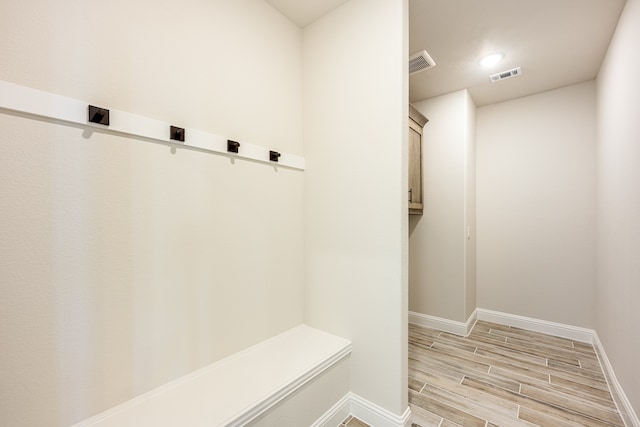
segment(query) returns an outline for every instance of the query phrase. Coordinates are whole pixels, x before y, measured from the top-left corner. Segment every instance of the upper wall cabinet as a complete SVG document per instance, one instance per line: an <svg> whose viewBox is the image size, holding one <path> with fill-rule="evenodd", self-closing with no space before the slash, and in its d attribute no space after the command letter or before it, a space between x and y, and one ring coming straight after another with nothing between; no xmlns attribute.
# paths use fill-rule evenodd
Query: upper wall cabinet
<svg viewBox="0 0 640 427"><path fill-rule="evenodd" d="M423 212L423 174L422 157L423 127L429 120L410 104L409 107L409 131L408 154L408 170L409 174L408 187L409 214L417 214L421 215Z"/></svg>

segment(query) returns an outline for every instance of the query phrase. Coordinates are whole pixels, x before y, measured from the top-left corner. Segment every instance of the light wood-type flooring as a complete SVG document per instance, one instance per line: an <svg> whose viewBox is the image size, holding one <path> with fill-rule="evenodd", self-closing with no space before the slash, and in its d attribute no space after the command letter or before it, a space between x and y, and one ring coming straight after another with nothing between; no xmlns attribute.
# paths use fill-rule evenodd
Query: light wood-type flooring
<svg viewBox="0 0 640 427"><path fill-rule="evenodd" d="M338 427L372 427L367 424L357 418L356 418L352 416L348 416Z"/></svg>
<svg viewBox="0 0 640 427"><path fill-rule="evenodd" d="M410 324L409 329L409 398L414 427L440 427L459 426L466 427L551 426L555 427L574 426L625 426L611 397L599 360L591 345L478 320L468 338Z"/></svg>

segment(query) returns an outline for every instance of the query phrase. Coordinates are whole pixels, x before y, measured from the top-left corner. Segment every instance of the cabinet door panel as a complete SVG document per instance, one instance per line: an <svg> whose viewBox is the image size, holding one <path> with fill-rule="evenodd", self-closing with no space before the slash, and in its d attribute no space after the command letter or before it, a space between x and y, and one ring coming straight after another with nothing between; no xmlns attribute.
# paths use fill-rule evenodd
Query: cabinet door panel
<svg viewBox="0 0 640 427"><path fill-rule="evenodd" d="M421 214L423 206L422 173L422 134L416 130L413 125L409 127L409 143L408 152L409 162L408 166L409 174L408 184L409 190L409 213L414 214Z"/></svg>

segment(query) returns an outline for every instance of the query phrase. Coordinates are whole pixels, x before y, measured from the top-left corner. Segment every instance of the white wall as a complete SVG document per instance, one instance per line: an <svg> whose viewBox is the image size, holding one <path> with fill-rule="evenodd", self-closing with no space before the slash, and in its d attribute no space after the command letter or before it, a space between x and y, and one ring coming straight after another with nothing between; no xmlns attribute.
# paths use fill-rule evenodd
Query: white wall
<svg viewBox="0 0 640 427"><path fill-rule="evenodd" d="M633 71L640 67L640 57L636 54L640 36L640 0L627 0L625 7L597 80L598 111L598 232L597 293L597 331L615 371L617 377L636 412L640 411L640 373L637 362L640 356L640 335L638 331L640 316L638 305L640 298L640 221L640 122L638 114L640 110L640 82Z"/></svg>
<svg viewBox="0 0 640 427"><path fill-rule="evenodd" d="M456 92L412 104L430 120L424 127L423 136L424 215L410 215L410 245L409 252L410 284L409 307L410 311L452 320L464 322L475 308L475 159L474 155L475 135L475 106L466 90ZM467 224L472 229L471 239L466 239Z"/></svg>
<svg viewBox="0 0 640 427"><path fill-rule="evenodd" d="M465 170L466 177L465 194L465 222L466 226L465 261L465 319L469 319L477 307L477 247L476 243L477 237L476 200L476 117L477 109L474 102L467 91L467 99L466 104L467 108L465 124L466 126L466 150L465 159L466 163Z"/></svg>
<svg viewBox="0 0 640 427"><path fill-rule="evenodd" d="M572 325L595 328L595 240L596 108L595 85L592 81L506 102L479 108L477 114L477 209L478 235L477 298L479 307Z"/></svg>
<svg viewBox="0 0 640 427"><path fill-rule="evenodd" d="M73 423L293 326L303 321L303 173L242 161L180 149L174 153L166 146L0 112L0 259L2 307L0 311L0 422L4 427L31 425L63 426ZM302 155L302 112L301 31L263 1L116 1L104 6L98 2L29 0L3 4L0 22L1 79L194 128Z"/></svg>
<svg viewBox="0 0 640 427"><path fill-rule="evenodd" d="M407 295L406 251L407 239L407 176L406 159L408 100L406 64L407 60L407 0L352 0L304 29L304 76L305 152L307 167L305 172L306 318L310 325L353 340L351 387L353 392L395 414L402 414L407 407L406 299Z"/></svg>

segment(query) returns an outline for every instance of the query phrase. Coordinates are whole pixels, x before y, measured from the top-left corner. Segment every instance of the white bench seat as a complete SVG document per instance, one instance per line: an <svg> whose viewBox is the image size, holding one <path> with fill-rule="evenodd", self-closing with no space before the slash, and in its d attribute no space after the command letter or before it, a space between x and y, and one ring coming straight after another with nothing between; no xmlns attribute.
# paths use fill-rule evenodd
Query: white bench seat
<svg viewBox="0 0 640 427"><path fill-rule="evenodd" d="M235 426L245 425L260 416L294 392L348 356L351 351L351 343L347 340L304 325L300 325L294 328L208 366L173 381L75 425L74 427L172 427L181 425L190 427Z"/></svg>

